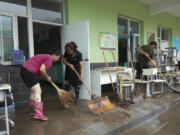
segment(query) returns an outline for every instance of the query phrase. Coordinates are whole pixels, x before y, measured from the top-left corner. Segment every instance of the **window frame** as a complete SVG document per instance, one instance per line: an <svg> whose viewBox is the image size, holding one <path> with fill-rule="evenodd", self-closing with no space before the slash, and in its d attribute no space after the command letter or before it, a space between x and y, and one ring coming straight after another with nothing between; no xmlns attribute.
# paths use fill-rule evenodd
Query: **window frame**
<svg viewBox="0 0 180 135"><path fill-rule="evenodd" d="M136 19L128 18L129 17L119 16L118 14L118 20L119 18L126 19L128 21L128 25L127 28L128 26L127 30L128 28L128 33L127 34L123 34L118 32L118 35L122 35L129 36L128 41L128 43L127 46L128 44L130 49L130 36L132 35L136 37L134 38L139 37L138 43L140 44L141 30L141 21ZM131 26L130 23L133 22L137 22L139 26L139 28L138 26L139 32L134 34L131 34L130 30ZM135 56L136 54L133 55L134 59L133 57L133 62L136 62L137 61ZM127 56L128 60L127 58L128 64L130 61L130 59L128 55L128 49L127 52ZM136 52L136 48L135 50L136 47L133 46L133 51Z"/></svg>
<svg viewBox="0 0 180 135"><path fill-rule="evenodd" d="M27 9L26 14L22 14L14 12L14 13L10 11L9 12L7 11L0 10L0 15L9 16L13 17L12 18L13 30L13 39L14 49L17 50L19 49L19 45L18 30L18 19L16 18L21 17L27 18L28 32L28 43L29 53L29 57L35 56L34 55L34 45L33 28L33 24L34 22L39 23L52 25L59 26L61 27L65 25L65 8L64 4L65 4L64 0L60 1L61 4L62 2L62 13L61 11L62 15L61 14L62 18L62 22L56 23L47 22L43 21L32 20L32 0L26 0L26 2L27 6L26 4ZM7 65L10 65L9 62L10 61L0 61L1 65L3 63L8 63ZM3 64L5 65L7 64Z"/></svg>

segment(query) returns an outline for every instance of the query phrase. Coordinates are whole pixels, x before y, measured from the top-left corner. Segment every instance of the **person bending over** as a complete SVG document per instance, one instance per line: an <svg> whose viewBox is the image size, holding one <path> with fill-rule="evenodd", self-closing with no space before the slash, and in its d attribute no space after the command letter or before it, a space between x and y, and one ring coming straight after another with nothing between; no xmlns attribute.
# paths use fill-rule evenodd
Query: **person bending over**
<svg viewBox="0 0 180 135"><path fill-rule="evenodd" d="M37 119L45 121L49 119L43 114L43 103L41 100L41 96L42 92L39 81L39 76L41 75L49 82L51 82L52 81L50 76L47 73L47 72L50 68L52 66L53 62L58 62L61 57L61 55L60 51L55 51L57 52L53 52L51 55L47 54L39 54L34 56L28 60L21 66L20 73L22 79L25 85L29 88L30 88L30 100L29 105L31 110L34 109L34 118Z"/></svg>
<svg viewBox="0 0 180 135"><path fill-rule="evenodd" d="M144 69L150 68L149 62L150 62L148 58L149 57L152 59L156 58L155 57L154 53L154 49L158 48L157 47L157 42L155 41L151 41L148 45L144 45L138 49L137 56L137 61L136 66L137 74L136 78L139 79L141 78L143 70ZM154 62L155 64L155 61Z"/></svg>

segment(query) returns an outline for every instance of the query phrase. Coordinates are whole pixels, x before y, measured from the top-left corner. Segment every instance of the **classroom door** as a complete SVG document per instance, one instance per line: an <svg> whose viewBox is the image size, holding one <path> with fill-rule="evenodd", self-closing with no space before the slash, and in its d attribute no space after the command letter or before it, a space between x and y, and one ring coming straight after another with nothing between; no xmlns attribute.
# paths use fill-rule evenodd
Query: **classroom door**
<svg viewBox="0 0 180 135"><path fill-rule="evenodd" d="M72 41L76 42L78 46L78 50L82 53L83 57L84 69L85 69L84 80L89 87L90 87L90 66L89 57L90 59L89 52L89 26L88 21L82 21L84 22L80 22L72 24L67 25L62 28L62 51L64 55L64 48L66 43ZM91 98L91 96L89 94L87 89L82 85L81 89L80 90L80 97L81 99L85 99L90 100Z"/></svg>

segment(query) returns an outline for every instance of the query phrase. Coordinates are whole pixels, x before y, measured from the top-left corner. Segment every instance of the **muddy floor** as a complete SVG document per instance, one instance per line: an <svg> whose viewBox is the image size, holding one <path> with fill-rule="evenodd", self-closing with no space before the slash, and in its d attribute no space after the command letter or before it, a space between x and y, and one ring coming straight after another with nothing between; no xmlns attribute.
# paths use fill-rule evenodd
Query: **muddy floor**
<svg viewBox="0 0 180 135"><path fill-rule="evenodd" d="M18 109L16 112L16 117L15 121L16 125L14 129L11 130L11 134L14 135L67 135L74 135L79 134L77 135L83 134L81 135L91 134L92 130L91 129L95 130L99 130L99 134L105 133L105 132L108 128L109 130L113 129L113 125L125 122L126 119L130 117L130 116L126 110L119 108L117 108L100 115L93 115L90 111L87 106L87 102L86 101L82 101L77 105L71 104L71 108L70 109L66 109L62 108L60 104L55 100L51 100L53 101L46 102L44 108L45 113L48 117L50 119L46 122L39 121L33 120L32 116L30 116L28 112L28 108Z"/></svg>
<svg viewBox="0 0 180 135"><path fill-rule="evenodd" d="M160 115L153 119L149 120L146 122L137 127L134 128L126 132L121 134L122 135L180 135L180 127L179 129L180 121L180 105L177 105L177 106Z"/></svg>
<svg viewBox="0 0 180 135"><path fill-rule="evenodd" d="M152 98L148 98L136 104L130 105L129 109L124 109L121 107L117 107L114 109L106 112L100 115L93 115L89 109L87 105L87 101L81 101L76 105L72 103L70 109L64 109L59 102L57 97L50 97L45 99L44 106L44 115L48 116L49 120L45 122L34 120L33 116L29 115L29 111L28 106L23 107L16 109L15 122L15 127L11 129L11 135L103 135L118 128L139 118L161 107L171 103L180 97L179 95L171 92L167 92L167 93L155 96ZM145 132L136 135L150 135L145 133L151 133L150 131L146 132L146 127L142 128ZM162 117L159 117L158 121L165 121L166 116ZM176 110L178 111L174 114L180 114L180 110ZM133 131L128 134L133 133L132 135L135 135ZM139 133L137 128L135 132ZM179 135L178 133L174 135ZM180 120L180 117L176 117L179 118Z"/></svg>

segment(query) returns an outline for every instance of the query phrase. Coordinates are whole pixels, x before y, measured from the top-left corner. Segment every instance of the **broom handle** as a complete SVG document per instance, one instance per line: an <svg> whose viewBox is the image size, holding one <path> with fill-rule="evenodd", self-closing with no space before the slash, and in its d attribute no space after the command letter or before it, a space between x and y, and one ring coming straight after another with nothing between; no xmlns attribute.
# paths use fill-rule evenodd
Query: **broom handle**
<svg viewBox="0 0 180 135"><path fill-rule="evenodd" d="M160 70L154 62L150 57L150 56L145 55L150 61L153 65L158 71L163 79L167 81L167 80L161 72Z"/></svg>
<svg viewBox="0 0 180 135"><path fill-rule="evenodd" d="M119 76L118 75L119 86L120 98L122 102L124 102L123 97L122 82L122 78Z"/></svg>
<svg viewBox="0 0 180 135"><path fill-rule="evenodd" d="M103 51L103 54L106 66L109 76L113 90L114 94L115 93L115 89L114 84L113 84L111 75L107 61L104 53L104 49Z"/></svg>
<svg viewBox="0 0 180 135"><path fill-rule="evenodd" d="M116 65L117 71L119 71L118 65L114 54L113 50L111 50L112 55Z"/></svg>
<svg viewBox="0 0 180 135"><path fill-rule="evenodd" d="M78 70L74 69L73 70L82 82L83 84L87 89L90 95L91 95L91 91L89 87L87 85L83 79L81 79L80 74L76 71Z"/></svg>
<svg viewBox="0 0 180 135"><path fill-rule="evenodd" d="M128 47L128 54L130 58L131 66L133 74L133 81L135 84L135 79L134 66L132 58L132 56L129 45L128 45L127 49Z"/></svg>
<svg viewBox="0 0 180 135"><path fill-rule="evenodd" d="M51 85L58 91L61 90L53 81L51 81Z"/></svg>

